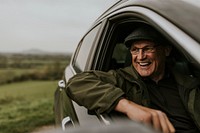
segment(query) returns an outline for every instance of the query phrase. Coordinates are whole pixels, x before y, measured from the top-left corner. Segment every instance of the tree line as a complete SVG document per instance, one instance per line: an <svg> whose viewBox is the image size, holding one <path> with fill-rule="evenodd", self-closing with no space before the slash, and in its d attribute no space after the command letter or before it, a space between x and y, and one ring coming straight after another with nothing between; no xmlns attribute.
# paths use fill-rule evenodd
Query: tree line
<svg viewBox="0 0 200 133"><path fill-rule="evenodd" d="M0 57L0 71L1 69L0 76L0 84L7 83L23 81L28 80L53 80L60 79L63 75L64 70L67 65L68 65L71 57L71 55L62 55L64 54L56 55L34 55L14 54L1 54Z"/></svg>

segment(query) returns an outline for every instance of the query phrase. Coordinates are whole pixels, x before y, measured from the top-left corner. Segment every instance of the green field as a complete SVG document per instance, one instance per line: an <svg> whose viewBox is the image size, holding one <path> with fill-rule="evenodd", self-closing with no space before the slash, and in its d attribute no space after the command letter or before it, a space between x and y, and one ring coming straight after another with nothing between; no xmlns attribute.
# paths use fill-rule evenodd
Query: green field
<svg viewBox="0 0 200 133"><path fill-rule="evenodd" d="M57 86L57 81L53 80L55 81L27 81L9 84L5 84L0 86L0 133L28 133L35 129L36 128L45 125L50 125L54 124L53 105L54 92Z"/></svg>
<svg viewBox="0 0 200 133"><path fill-rule="evenodd" d="M48 125L54 125L53 103L54 97L54 92L57 87L57 81L62 78L65 67L69 64L70 59L70 55L56 54L49 54L35 55L29 54L7 53L0 53L0 133L29 133L37 128Z"/></svg>

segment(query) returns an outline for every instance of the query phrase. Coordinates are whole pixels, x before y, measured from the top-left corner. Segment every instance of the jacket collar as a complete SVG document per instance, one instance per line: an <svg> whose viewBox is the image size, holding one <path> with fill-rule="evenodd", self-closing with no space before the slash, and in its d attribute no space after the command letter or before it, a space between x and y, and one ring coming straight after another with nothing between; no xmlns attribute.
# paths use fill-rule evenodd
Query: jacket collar
<svg viewBox="0 0 200 133"><path fill-rule="evenodd" d="M141 80L142 79L141 76L140 76L132 65L129 66L124 68L121 68L120 71L123 72L123 77L129 81L132 81L135 80L133 81L137 80Z"/></svg>

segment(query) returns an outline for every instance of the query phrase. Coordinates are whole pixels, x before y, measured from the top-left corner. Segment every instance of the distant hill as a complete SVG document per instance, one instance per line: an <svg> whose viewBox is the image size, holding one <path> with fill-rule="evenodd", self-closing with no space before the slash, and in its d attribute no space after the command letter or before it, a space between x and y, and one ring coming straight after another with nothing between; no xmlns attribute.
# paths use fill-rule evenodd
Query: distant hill
<svg viewBox="0 0 200 133"><path fill-rule="evenodd" d="M38 55L42 54L46 54L50 53L39 49L30 49L28 50L23 51L20 53L25 54L34 54Z"/></svg>
<svg viewBox="0 0 200 133"><path fill-rule="evenodd" d="M59 55L61 54L64 55L62 54L67 55L71 55L71 53L57 52L49 52L38 49L28 49L30 50L22 51L22 54L26 54L39 55L53 55L51 54L56 55L54 54Z"/></svg>

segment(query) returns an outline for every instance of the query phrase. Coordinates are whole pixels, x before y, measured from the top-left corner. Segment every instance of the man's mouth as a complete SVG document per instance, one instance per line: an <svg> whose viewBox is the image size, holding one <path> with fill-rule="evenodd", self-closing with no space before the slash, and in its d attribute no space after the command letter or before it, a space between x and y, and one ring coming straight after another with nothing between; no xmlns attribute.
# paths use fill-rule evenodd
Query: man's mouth
<svg viewBox="0 0 200 133"><path fill-rule="evenodd" d="M141 67L145 67L150 65L152 63L150 62L138 62L138 63Z"/></svg>

